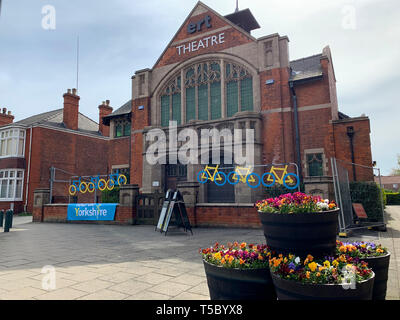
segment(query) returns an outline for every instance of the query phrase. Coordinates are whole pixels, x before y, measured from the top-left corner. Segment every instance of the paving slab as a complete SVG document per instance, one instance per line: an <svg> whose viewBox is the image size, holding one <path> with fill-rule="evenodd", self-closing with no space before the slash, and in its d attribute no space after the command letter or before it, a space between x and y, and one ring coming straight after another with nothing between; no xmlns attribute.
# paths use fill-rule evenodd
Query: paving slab
<svg viewBox="0 0 400 320"><path fill-rule="evenodd" d="M5 233L0 231L0 299L116 299L149 300L186 299L210 299L204 269L198 249L208 247L217 242L221 243L234 242L263 243L265 239L261 229L193 228L193 236L177 229L165 236L155 232L153 226L128 226L48 223L30 223L31 217L20 217L13 232ZM343 241L362 240L373 241L387 246L392 253L390 266L387 299L400 300L400 206L387 206L386 211L389 219L387 232L364 230L358 231ZM47 274L42 272L43 266L55 266L55 289L46 291L42 286Z"/></svg>

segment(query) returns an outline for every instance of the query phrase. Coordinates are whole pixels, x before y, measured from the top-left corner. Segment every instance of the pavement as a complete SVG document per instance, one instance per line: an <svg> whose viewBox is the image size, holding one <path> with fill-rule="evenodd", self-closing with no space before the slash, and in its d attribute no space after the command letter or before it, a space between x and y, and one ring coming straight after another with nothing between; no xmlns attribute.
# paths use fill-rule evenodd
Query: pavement
<svg viewBox="0 0 400 320"><path fill-rule="evenodd" d="M98 300L102 299L113 300L209 300L209 294L203 265L198 249L210 246L216 242L225 243L235 241L253 243L264 243L265 239L261 229L203 228L193 228L193 236L172 227L166 236L155 231L153 226L132 226L44 223L31 223L31 217L16 217L14 219L14 228L5 234L0 227L0 300L7 300ZM388 247L392 254L390 264L387 299L400 299L399 273L400 269L400 206L387 206L388 232L366 231L353 235L351 239L374 241Z"/></svg>

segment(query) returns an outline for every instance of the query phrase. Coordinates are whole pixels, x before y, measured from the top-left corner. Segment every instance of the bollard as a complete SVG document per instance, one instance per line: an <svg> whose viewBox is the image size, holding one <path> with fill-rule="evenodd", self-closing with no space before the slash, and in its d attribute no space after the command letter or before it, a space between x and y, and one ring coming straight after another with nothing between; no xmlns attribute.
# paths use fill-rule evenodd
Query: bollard
<svg viewBox="0 0 400 320"><path fill-rule="evenodd" d="M13 228L13 209L8 210L10 211L11 218L10 221L10 228Z"/></svg>
<svg viewBox="0 0 400 320"><path fill-rule="evenodd" d="M4 210L0 210L0 227L3 227L4 215Z"/></svg>
<svg viewBox="0 0 400 320"><path fill-rule="evenodd" d="M5 215L4 228L4 232L9 232L9 230L11 227L12 212L11 210L7 210L6 214Z"/></svg>

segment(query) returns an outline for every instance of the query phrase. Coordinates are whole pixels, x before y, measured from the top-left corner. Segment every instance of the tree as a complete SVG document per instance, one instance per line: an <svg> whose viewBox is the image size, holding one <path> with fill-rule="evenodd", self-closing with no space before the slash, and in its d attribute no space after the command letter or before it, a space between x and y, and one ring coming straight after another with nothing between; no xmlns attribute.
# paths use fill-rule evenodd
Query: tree
<svg viewBox="0 0 400 320"><path fill-rule="evenodd" d="M393 168L391 174L392 175L396 175L396 176L400 175L400 154L398 155L397 156L397 161L398 165L397 168Z"/></svg>

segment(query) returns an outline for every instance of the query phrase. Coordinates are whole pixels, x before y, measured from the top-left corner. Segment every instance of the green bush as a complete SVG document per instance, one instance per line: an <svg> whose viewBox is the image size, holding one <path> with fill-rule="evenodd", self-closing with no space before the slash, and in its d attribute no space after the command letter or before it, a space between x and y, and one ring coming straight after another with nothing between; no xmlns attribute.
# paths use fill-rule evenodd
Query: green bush
<svg viewBox="0 0 400 320"><path fill-rule="evenodd" d="M383 221L382 210L382 203L381 205L382 197L382 193L380 187L374 182L367 182L363 181L361 182L350 182L350 189L351 199L353 203L361 203L363 206L368 217L368 220L373 221Z"/></svg>
<svg viewBox="0 0 400 320"><path fill-rule="evenodd" d="M400 205L400 193L386 193L387 200L387 204L390 205Z"/></svg>
<svg viewBox="0 0 400 320"><path fill-rule="evenodd" d="M107 190L102 191L101 197L102 203L119 203L119 189L120 188L116 187L111 190L112 191L105 189Z"/></svg>

